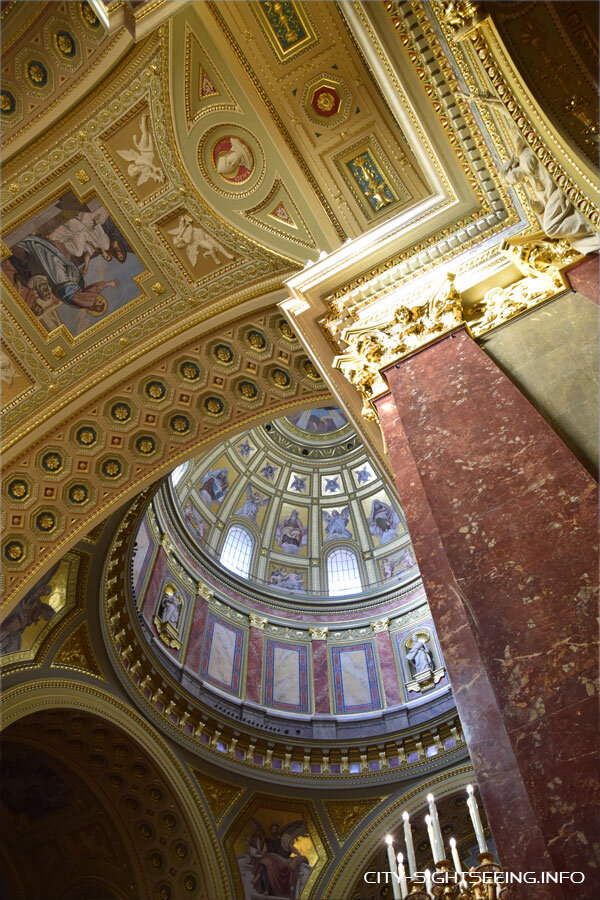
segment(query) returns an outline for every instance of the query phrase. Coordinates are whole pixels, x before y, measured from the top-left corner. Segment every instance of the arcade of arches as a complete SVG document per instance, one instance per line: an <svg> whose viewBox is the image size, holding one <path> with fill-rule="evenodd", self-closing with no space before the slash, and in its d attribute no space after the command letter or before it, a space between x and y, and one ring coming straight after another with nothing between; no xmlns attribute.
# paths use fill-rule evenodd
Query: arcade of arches
<svg viewBox="0 0 600 900"><path fill-rule="evenodd" d="M390 870L385 835L403 852L412 837L417 870L433 869L441 857L423 821L433 792L445 856L454 845L464 871L480 865L481 841L508 872L581 872L582 881L512 884L501 900L596 900L600 893L597 821L597 492L598 170L597 3L437 0L191 2L187 0L2 2L2 568L2 898L12 900L393 900L405 889L364 875ZM479 900L477 890L455 887L444 899ZM480 830L464 788L471 783L481 817Z"/></svg>

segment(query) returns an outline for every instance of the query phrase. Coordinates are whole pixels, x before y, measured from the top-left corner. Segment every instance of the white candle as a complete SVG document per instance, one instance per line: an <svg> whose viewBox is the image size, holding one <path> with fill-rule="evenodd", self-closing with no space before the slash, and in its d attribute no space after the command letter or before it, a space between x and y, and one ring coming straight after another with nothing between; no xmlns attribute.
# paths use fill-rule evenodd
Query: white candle
<svg viewBox="0 0 600 900"><path fill-rule="evenodd" d="M427 893L431 895L432 893L432 878L430 870L426 868L425 873L425 884Z"/></svg>
<svg viewBox="0 0 600 900"><path fill-rule="evenodd" d="M437 850L434 832L433 831L431 816L427 815L425 819L429 841L431 846L434 863L436 862Z"/></svg>
<svg viewBox="0 0 600 900"><path fill-rule="evenodd" d="M480 817L477 803L472 785L468 784L467 787L467 791L468 795L467 802L479 848L479 852L483 853L487 852L487 846Z"/></svg>
<svg viewBox="0 0 600 900"><path fill-rule="evenodd" d="M456 841L454 837L450 837L450 842L451 852L453 863L460 880L463 875L461 864L456 845Z"/></svg>
<svg viewBox="0 0 600 900"><path fill-rule="evenodd" d="M404 828L404 834L409 870L411 877L414 876L417 870L411 829L408 812L403 812Z"/></svg>
<svg viewBox="0 0 600 900"><path fill-rule="evenodd" d="M433 794L427 794L427 799L429 807L429 814L431 818L432 825L436 846L437 853L434 853L434 862L438 862L444 858L444 848L440 824Z"/></svg>
<svg viewBox="0 0 600 900"><path fill-rule="evenodd" d="M400 891L397 875L396 860L393 845L393 839L391 835L387 835L385 839L387 846L389 867L391 875L393 895L395 900L401 900Z"/></svg>
<svg viewBox="0 0 600 900"><path fill-rule="evenodd" d="M408 888L405 868L403 860L404 859L403 855L400 851L397 856L398 867L398 871L400 882L401 893L403 900L408 896Z"/></svg>

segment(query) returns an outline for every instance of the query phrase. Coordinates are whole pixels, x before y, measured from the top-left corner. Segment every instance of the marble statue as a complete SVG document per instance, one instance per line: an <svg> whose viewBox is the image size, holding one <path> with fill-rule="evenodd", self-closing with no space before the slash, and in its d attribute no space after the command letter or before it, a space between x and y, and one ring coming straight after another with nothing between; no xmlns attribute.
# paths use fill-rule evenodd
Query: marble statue
<svg viewBox="0 0 600 900"><path fill-rule="evenodd" d="M407 653L407 659L412 665L415 676L426 671L433 671L435 667L432 655L425 642L418 634L412 634L412 645L410 649Z"/></svg>

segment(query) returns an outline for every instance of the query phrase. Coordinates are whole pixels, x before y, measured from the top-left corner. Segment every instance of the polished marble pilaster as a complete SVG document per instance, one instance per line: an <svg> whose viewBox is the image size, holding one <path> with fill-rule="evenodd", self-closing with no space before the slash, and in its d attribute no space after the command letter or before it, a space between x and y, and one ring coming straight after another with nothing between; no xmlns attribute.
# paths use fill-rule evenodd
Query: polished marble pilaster
<svg viewBox="0 0 600 900"><path fill-rule="evenodd" d="M514 897L523 900L592 900L600 896L598 869L592 860L591 845L596 838L598 777L594 747L598 720L595 692L596 666L595 584L597 580L597 494L595 481L514 385L462 328L389 368L386 374L391 392L376 403L392 467L487 812L502 863L513 871L580 871L586 874L585 884L513 886Z"/></svg>
<svg viewBox="0 0 600 900"><path fill-rule="evenodd" d="M391 707L399 705L403 702L400 692L398 676L393 653L389 630L374 634L381 675L385 694L386 706Z"/></svg>
<svg viewBox="0 0 600 900"><path fill-rule="evenodd" d="M311 641L312 649L312 657L314 688L314 702L316 714L330 714L331 710L329 685L327 647L326 639L314 639Z"/></svg>
<svg viewBox="0 0 600 900"><path fill-rule="evenodd" d="M263 630L252 625L249 630L249 635L247 665L245 698L253 702L258 703L262 702L261 694L262 676L263 641L264 639Z"/></svg>

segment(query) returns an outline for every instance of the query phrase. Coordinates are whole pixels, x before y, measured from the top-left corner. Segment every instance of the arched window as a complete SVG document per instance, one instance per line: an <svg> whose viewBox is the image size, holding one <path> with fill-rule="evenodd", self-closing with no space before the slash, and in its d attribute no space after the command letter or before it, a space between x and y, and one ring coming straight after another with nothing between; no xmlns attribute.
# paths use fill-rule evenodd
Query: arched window
<svg viewBox="0 0 600 900"><path fill-rule="evenodd" d="M329 594L335 596L357 593L362 589L362 585L357 557L354 551L345 547L341 547L332 551L327 557L327 575Z"/></svg>
<svg viewBox="0 0 600 900"><path fill-rule="evenodd" d="M254 542L253 536L244 528L238 525L233 525L228 532L221 552L220 559L221 564L231 572L243 577L248 577Z"/></svg>
<svg viewBox="0 0 600 900"><path fill-rule="evenodd" d="M173 488L176 488L178 484L182 479L186 472L191 462L187 461L174 469L171 474L171 480Z"/></svg>

